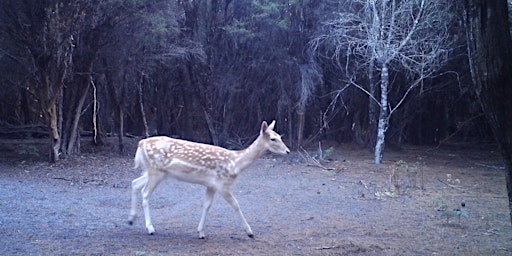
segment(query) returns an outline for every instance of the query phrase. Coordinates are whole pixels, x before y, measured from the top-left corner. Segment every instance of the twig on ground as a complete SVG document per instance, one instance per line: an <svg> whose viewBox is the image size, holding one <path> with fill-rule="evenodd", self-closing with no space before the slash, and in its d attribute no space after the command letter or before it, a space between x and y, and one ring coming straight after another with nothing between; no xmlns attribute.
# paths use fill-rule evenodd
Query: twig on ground
<svg viewBox="0 0 512 256"><path fill-rule="evenodd" d="M468 187L466 188L459 186L453 185L443 181L440 179L436 179L440 182L446 185L451 188L462 191L466 191L469 190L474 189L478 186L480 185L478 183L473 185L472 187Z"/></svg>
<svg viewBox="0 0 512 256"><path fill-rule="evenodd" d="M72 182L74 182L74 180L72 179L61 177L52 177L52 179L62 180Z"/></svg>
<svg viewBox="0 0 512 256"><path fill-rule="evenodd" d="M475 163L475 165L486 167L490 168L495 169L501 170L505 168L502 166L491 165L483 163Z"/></svg>
<svg viewBox="0 0 512 256"><path fill-rule="evenodd" d="M311 156L304 148L301 148L302 152L300 151L299 150L299 154L305 159L308 164L306 165L311 166L318 167L324 170L336 170L333 168L331 168L323 166L316 158Z"/></svg>
<svg viewBox="0 0 512 256"><path fill-rule="evenodd" d="M336 249L342 247L339 245L336 245L332 246L327 246L317 247L314 249L319 250L325 250L332 249Z"/></svg>

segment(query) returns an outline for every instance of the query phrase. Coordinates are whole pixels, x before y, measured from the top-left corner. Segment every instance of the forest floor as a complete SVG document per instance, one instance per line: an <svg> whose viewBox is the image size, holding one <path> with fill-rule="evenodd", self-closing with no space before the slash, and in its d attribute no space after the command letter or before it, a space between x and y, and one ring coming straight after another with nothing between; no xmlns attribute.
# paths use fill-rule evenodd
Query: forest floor
<svg viewBox="0 0 512 256"><path fill-rule="evenodd" d="M221 197L217 196L206 222L206 239L199 239L196 230L205 189L200 186L171 180L163 181L153 194L151 202L152 216L156 232L153 236L146 233L139 200L139 217L132 227L127 224L130 202L130 182L141 174L132 167L133 144L128 150L126 156L119 156L110 150L88 153L55 164L17 157L15 153L26 153L32 150L29 146L0 144L0 255L294 255L512 255L512 228L510 223L503 165L497 151L490 145L473 146L469 149L445 148L406 147L400 151L387 151L382 165L373 165L371 152L348 145L332 145L330 161L321 163L325 170L297 152L285 157L267 154L244 172L233 190L255 234L254 240L246 235L236 214Z"/></svg>

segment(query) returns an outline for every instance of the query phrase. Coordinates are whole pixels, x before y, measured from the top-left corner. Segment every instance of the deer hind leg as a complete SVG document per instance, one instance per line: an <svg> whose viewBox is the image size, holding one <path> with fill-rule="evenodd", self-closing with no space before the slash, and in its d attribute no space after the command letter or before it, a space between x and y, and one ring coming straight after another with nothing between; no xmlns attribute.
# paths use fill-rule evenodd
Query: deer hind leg
<svg viewBox="0 0 512 256"><path fill-rule="evenodd" d="M204 200L202 212L200 221L197 229L199 234L199 238L201 239L205 239L204 226L205 222L207 213L211 207L216 191L213 187L208 187L206 191L206 195Z"/></svg>
<svg viewBox="0 0 512 256"><path fill-rule="evenodd" d="M148 180L148 176L145 172L142 176L132 181L132 185L131 204L131 208L129 217L128 222L131 226L132 225L137 216L137 208L136 210L137 204L137 194L141 189L141 188L145 186Z"/></svg>
<svg viewBox="0 0 512 256"><path fill-rule="evenodd" d="M145 185L142 189L141 191L142 195L142 205L144 210L145 222L146 227L147 231L150 235L154 234L155 230L152 224L151 220L149 204L149 198L151 194L156 187L166 174L159 172L151 175L148 175L147 181Z"/></svg>
<svg viewBox="0 0 512 256"><path fill-rule="evenodd" d="M247 222L242 212L238 202L234 196L233 195L231 191L227 190L228 191L221 191L221 194L226 201L237 211L242 221L243 226L247 234L250 238L254 238L253 232L251 228Z"/></svg>

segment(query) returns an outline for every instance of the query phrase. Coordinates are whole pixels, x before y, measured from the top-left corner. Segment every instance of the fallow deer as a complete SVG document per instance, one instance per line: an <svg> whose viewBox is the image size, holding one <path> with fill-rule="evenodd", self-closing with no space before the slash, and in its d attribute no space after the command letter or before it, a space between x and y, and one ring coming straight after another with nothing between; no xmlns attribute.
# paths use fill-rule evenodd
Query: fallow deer
<svg viewBox="0 0 512 256"><path fill-rule="evenodd" d="M139 142L134 161L135 167L143 169L142 176L132 181L132 197L129 224L133 224L136 217L137 192L141 190L146 229L149 234L153 234L155 230L151 221L149 203L149 198L154 189L164 177L169 176L181 181L198 184L206 186L206 195L203 205L201 217L197 230L201 239L205 238L204 228L206 216L211 206L215 195L218 191L222 196L237 212L241 219L244 228L248 236L253 238L253 232L246 220L237 201L232 193L231 188L241 172L249 166L268 150L278 154L287 154L291 151L283 142L280 135L274 131L275 120L269 125L263 120L258 138L247 149L235 151L216 146L198 143L161 136L144 139Z"/></svg>

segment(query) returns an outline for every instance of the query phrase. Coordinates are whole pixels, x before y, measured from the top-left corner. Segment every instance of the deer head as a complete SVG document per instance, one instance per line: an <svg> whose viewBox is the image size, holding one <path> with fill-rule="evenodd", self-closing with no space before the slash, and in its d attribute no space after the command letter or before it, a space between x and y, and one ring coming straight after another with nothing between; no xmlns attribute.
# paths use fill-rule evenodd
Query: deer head
<svg viewBox="0 0 512 256"><path fill-rule="evenodd" d="M261 139L262 137L265 144L265 148L270 151L274 153L285 155L290 153L290 151L288 147L284 144L280 135L274 131L275 123L275 119L274 122L273 120L269 126L266 121L263 121L261 126L260 135Z"/></svg>

